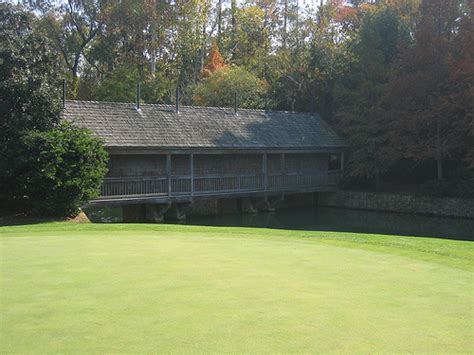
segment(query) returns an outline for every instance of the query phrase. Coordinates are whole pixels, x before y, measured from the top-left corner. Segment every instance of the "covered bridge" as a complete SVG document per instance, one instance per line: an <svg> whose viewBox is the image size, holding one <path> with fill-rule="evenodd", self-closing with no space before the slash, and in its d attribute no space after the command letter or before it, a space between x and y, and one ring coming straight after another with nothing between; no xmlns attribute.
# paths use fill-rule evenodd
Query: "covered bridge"
<svg viewBox="0 0 474 355"><path fill-rule="evenodd" d="M345 143L317 114L240 109L236 110L221 108L144 104L139 107L133 104L84 101L66 101L62 117L90 130L102 138L110 155L109 172L103 184L100 197L94 203L168 203L178 201L191 201L195 198L212 198L279 195L287 193L327 191L335 189L343 167Z"/></svg>

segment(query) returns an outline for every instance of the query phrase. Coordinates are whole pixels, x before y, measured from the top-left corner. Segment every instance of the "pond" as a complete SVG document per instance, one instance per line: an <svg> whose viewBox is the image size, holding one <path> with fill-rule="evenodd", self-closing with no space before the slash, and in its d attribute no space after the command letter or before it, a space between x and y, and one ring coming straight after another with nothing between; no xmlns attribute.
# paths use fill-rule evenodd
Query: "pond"
<svg viewBox="0 0 474 355"><path fill-rule="evenodd" d="M306 207L304 208L281 209L274 212L251 214L226 214L214 216L188 216L185 223L192 225L254 227L302 230L310 230L352 232L413 236L433 237L466 240L474 240L474 220L434 217L394 213L323 207ZM121 208L104 207L99 209L90 209L85 211L93 222L121 222Z"/></svg>

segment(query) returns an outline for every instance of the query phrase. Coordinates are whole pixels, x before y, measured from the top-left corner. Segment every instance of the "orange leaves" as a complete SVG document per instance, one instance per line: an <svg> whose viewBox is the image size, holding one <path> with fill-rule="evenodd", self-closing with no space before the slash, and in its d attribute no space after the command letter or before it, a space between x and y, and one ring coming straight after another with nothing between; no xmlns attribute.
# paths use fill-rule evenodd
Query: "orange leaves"
<svg viewBox="0 0 474 355"><path fill-rule="evenodd" d="M348 22L348 21L352 22L357 16L358 10L355 8L348 6L342 6L337 9L337 11L335 15L335 20L338 22Z"/></svg>
<svg viewBox="0 0 474 355"><path fill-rule="evenodd" d="M219 51L219 49L216 42L214 41L213 41L210 54L208 59L203 69L202 75L205 79L209 77L216 71L227 66L224 61Z"/></svg>

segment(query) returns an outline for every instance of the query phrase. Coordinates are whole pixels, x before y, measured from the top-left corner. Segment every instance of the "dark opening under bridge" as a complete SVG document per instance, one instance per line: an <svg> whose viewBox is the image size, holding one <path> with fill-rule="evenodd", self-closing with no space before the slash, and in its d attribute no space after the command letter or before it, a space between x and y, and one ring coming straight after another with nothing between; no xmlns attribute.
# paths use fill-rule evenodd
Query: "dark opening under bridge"
<svg viewBox="0 0 474 355"><path fill-rule="evenodd" d="M237 112L221 108L187 107L176 108L168 105L142 105L138 108L132 104L78 101L66 101L62 117L92 131L102 139L110 155L109 171L101 189L101 196L92 202L98 204L156 203L185 202L200 198L219 198L247 196L266 196L306 192L329 191L336 189L344 164L344 154L345 144L317 114L285 112L268 112L260 110L241 110Z"/></svg>

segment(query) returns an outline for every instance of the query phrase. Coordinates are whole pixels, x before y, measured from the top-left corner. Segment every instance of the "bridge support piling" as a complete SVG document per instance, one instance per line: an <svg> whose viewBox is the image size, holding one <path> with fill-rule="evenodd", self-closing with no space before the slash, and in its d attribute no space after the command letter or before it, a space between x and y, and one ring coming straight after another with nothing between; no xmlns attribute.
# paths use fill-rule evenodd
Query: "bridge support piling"
<svg viewBox="0 0 474 355"><path fill-rule="evenodd" d="M169 204L147 204L145 207L145 218L147 222L157 223L161 223L164 221L164 217L165 213L169 210L170 206Z"/></svg>
<svg viewBox="0 0 474 355"><path fill-rule="evenodd" d="M264 212L275 212L277 207L277 205L280 201L281 200L278 196L276 197L271 197L265 196L264 198L259 200L257 204L257 207L259 211Z"/></svg>
<svg viewBox="0 0 474 355"><path fill-rule="evenodd" d="M177 222L181 222L186 220L186 214L184 211L185 206L181 206L174 202L166 212L163 218L167 221Z"/></svg>
<svg viewBox="0 0 474 355"><path fill-rule="evenodd" d="M240 199L240 209L241 213L252 214L256 214L257 212L257 208L255 207L253 202L251 198L245 197Z"/></svg>

